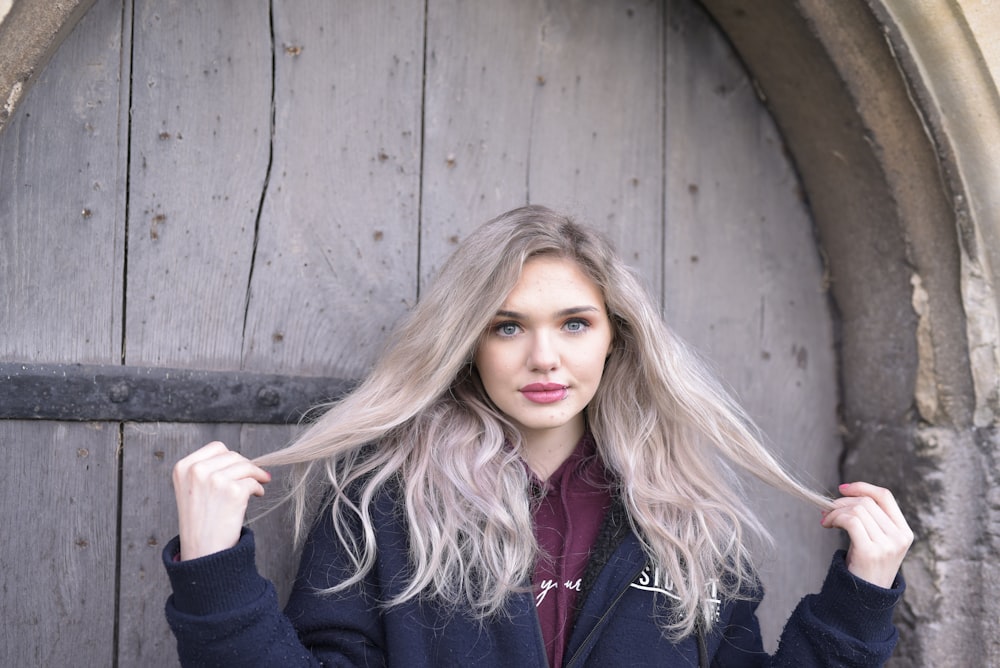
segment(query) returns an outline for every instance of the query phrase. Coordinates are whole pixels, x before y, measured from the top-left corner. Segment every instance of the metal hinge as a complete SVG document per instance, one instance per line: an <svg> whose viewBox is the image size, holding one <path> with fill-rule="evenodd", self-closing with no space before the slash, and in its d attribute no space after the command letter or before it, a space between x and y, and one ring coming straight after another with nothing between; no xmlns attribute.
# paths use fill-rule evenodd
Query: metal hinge
<svg viewBox="0 0 1000 668"><path fill-rule="evenodd" d="M354 381L333 378L264 374L236 371L216 371L108 365L32 364L16 362L0 362L0 418L70 421L180 422L289 424L298 422L309 409L342 396L354 385Z"/></svg>

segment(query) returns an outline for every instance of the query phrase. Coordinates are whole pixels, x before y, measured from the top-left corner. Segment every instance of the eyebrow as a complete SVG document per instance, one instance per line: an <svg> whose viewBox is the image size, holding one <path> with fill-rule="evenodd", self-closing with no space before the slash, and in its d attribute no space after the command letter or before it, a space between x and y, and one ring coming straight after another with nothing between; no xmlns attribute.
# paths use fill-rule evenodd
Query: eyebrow
<svg viewBox="0 0 1000 668"><path fill-rule="evenodd" d="M571 307L559 310L554 315L557 317L564 317L581 313L596 312L600 311L597 307L589 305ZM516 319L524 319L528 316L520 312L505 310L498 310L495 317L506 317Z"/></svg>

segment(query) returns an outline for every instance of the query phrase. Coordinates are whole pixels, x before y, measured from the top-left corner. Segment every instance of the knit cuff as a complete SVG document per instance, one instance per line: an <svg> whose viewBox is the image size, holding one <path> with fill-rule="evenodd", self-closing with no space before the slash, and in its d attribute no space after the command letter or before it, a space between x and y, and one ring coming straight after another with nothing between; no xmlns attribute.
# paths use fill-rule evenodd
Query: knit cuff
<svg viewBox="0 0 1000 668"><path fill-rule="evenodd" d="M162 554L164 564L173 589L172 603L177 611L188 615L205 616L243 607L260 599L266 592L267 582L257 571L255 561L255 545L252 531L244 527L238 542L233 548L194 559L183 561L175 560L180 551L179 537L175 537L165 547Z"/></svg>
<svg viewBox="0 0 1000 668"><path fill-rule="evenodd" d="M840 549L835 554L820 594L823 605L814 609L814 614L825 623L864 642L880 642L885 640L886 629L892 629L893 610L906 587L901 575L897 574L892 586L888 590L857 577L848 571L846 563L846 551Z"/></svg>

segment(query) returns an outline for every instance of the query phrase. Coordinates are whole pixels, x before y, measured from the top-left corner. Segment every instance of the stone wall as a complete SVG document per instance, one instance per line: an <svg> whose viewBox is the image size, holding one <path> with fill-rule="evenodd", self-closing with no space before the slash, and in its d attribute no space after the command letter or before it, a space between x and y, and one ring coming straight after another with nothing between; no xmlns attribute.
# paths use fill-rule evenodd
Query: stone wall
<svg viewBox="0 0 1000 668"><path fill-rule="evenodd" d="M1000 69L1000 8L987 2L914 2L906 0L763 2L704 0L706 6L736 45L785 135L805 185L830 270L831 290L839 314L844 477L882 480L896 490L918 538L903 568L910 586L899 616L902 639L894 666L998 665L1000 648L992 628L998 616L998 494L995 454L998 407L998 305L995 274L1000 259L998 98L995 79Z"/></svg>

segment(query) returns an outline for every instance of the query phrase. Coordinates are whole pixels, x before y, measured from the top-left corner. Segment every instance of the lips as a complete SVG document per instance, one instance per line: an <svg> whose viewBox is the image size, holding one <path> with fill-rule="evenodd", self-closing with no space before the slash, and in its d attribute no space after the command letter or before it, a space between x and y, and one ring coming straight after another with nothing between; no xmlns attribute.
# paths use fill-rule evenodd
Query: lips
<svg viewBox="0 0 1000 668"><path fill-rule="evenodd" d="M523 387L519 390L525 398L535 403L546 404L557 402L565 399L568 393L568 389L565 385L557 383L533 383Z"/></svg>

